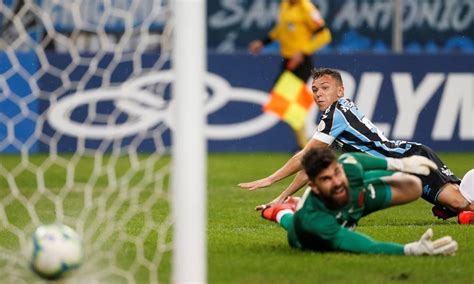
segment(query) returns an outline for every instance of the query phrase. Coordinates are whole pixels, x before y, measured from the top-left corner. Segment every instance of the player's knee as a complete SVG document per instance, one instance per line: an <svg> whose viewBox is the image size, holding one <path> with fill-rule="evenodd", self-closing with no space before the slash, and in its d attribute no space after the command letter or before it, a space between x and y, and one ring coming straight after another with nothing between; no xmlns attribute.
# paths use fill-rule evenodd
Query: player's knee
<svg viewBox="0 0 474 284"><path fill-rule="evenodd" d="M389 177L386 177L384 180L391 186L392 194L391 205L398 205L413 201L419 198L422 193L422 189L421 180L417 177L413 175L398 172Z"/></svg>
<svg viewBox="0 0 474 284"><path fill-rule="evenodd" d="M458 197L452 199L448 205L448 206L457 211L461 211L465 209L465 208L469 206L469 202L462 196L458 196Z"/></svg>
<svg viewBox="0 0 474 284"><path fill-rule="evenodd" d="M460 185L460 191L463 196L469 201L467 202L473 203L474 201L474 169L472 169L466 173L463 178Z"/></svg>
<svg viewBox="0 0 474 284"><path fill-rule="evenodd" d="M409 189L409 193L413 198L417 198L421 196L422 194L422 185L421 180L417 177L413 175L406 175L405 180L406 185L404 186Z"/></svg>
<svg viewBox="0 0 474 284"><path fill-rule="evenodd" d="M454 184L447 184L442 190L442 191L438 198L439 202L443 205L451 208L457 211L465 210L469 205L469 202L461 193L458 186Z"/></svg>

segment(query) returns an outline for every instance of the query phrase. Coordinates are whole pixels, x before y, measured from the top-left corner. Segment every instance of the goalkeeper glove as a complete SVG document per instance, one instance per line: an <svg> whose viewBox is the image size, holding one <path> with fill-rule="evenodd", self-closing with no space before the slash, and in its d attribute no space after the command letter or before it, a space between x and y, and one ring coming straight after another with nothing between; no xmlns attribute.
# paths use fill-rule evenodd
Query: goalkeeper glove
<svg viewBox="0 0 474 284"><path fill-rule="evenodd" d="M416 242L409 243L404 246L404 251L405 255L415 256L428 255L454 255L457 250L458 246L457 242L449 236L445 236L432 242L433 231L430 227L422 236L420 240Z"/></svg>
<svg viewBox="0 0 474 284"><path fill-rule="evenodd" d="M422 156L415 155L405 158L398 159L394 158L386 158L387 162L387 169L389 170L398 171L415 174L424 175L429 175L430 170L437 170L437 165L432 161L427 158Z"/></svg>

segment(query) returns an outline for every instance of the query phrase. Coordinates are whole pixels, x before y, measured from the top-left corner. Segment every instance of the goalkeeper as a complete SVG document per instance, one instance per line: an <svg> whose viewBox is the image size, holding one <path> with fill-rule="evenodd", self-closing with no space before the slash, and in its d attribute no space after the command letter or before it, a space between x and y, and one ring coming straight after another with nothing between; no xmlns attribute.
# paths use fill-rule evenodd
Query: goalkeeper
<svg viewBox="0 0 474 284"><path fill-rule="evenodd" d="M360 153L343 154L338 160L332 150L327 148L309 150L302 159L303 168L309 179L309 187L296 206L295 198L290 197L285 203L275 204L263 210L262 215L265 219L276 221L288 231L288 238L290 246L302 249L321 251L345 251L357 253L413 255L454 255L458 247L457 243L449 235L432 242L433 231L429 229L425 232L419 241L403 245L395 243L375 241L367 236L353 230L361 218L373 212L392 206L403 204L415 200L421 196L421 184L420 179L412 175L386 170L391 168L393 163L398 163L402 160L411 159L412 168L408 171L415 174L428 175L430 171L437 168L435 164L426 158L418 156L402 159L379 158Z"/></svg>

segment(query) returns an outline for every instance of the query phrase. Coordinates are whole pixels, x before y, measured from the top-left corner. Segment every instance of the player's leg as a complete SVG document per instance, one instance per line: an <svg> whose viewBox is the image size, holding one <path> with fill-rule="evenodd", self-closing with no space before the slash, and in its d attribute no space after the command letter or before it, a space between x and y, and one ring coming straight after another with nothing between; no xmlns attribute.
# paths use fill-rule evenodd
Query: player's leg
<svg viewBox="0 0 474 284"><path fill-rule="evenodd" d="M313 67L312 61L310 56L306 55L305 55L302 63L293 70L292 71L294 74L306 83L311 76L311 74ZM308 138L306 135L306 128L304 124L303 127L299 129L293 129L294 134L299 148L300 150L304 148L308 140Z"/></svg>
<svg viewBox="0 0 474 284"><path fill-rule="evenodd" d="M313 65L312 61L311 56L307 55L304 55L303 60L294 70L291 70L294 74L306 83L311 76L311 73L314 66ZM285 63L288 64L288 62Z"/></svg>
<svg viewBox="0 0 474 284"><path fill-rule="evenodd" d="M391 189L391 195L390 206L394 206L403 204L411 202L421 197L422 189L421 180L417 177L413 175L405 174L401 173L397 173L388 177L384 177L383 179L386 183L390 185Z"/></svg>
<svg viewBox="0 0 474 284"><path fill-rule="evenodd" d="M461 224L474 224L474 203L469 201L462 193L459 186L456 184L447 184L441 191L439 195L437 200L439 205L435 205L432 210L434 215L442 219L447 219L453 217L458 216L458 222Z"/></svg>
<svg viewBox="0 0 474 284"><path fill-rule="evenodd" d="M359 197L359 201L363 201L364 205L364 211L363 216L367 215L373 212L381 210L389 207L407 203L417 199L421 196L421 182L419 178L413 175L401 173L396 173L389 175L385 174L375 179L366 181L366 189L364 193L363 198Z"/></svg>
<svg viewBox="0 0 474 284"><path fill-rule="evenodd" d="M470 203L464 198L459 189L459 185L461 181L443 162L436 154L433 150L426 146L419 144L413 146L407 153L409 156L414 155L419 155L427 157L434 162L438 166L438 170L432 172L427 176L419 176L422 182L423 190L422 197L426 200L435 205L432 210L435 216L444 219L446 219L457 216L459 212L466 210L472 210Z"/></svg>
<svg viewBox="0 0 474 284"><path fill-rule="evenodd" d="M474 224L474 169L466 173L460 185L459 186L451 184L449 184L443 189L438 198L438 200L441 204L445 204L454 210L459 212L458 217L458 222L461 224Z"/></svg>
<svg viewBox="0 0 474 284"><path fill-rule="evenodd" d="M466 173L463 178L459 187L460 187L460 192L466 200L470 202L470 203L474 203L474 169L472 169Z"/></svg>
<svg viewBox="0 0 474 284"><path fill-rule="evenodd" d="M438 196L437 200L440 205L448 207L457 212L466 210L473 211L474 209L474 204L471 203L461 194L459 185L450 183L444 186Z"/></svg>
<svg viewBox="0 0 474 284"><path fill-rule="evenodd" d="M460 192L470 203L470 211L466 211L459 213L458 218L458 222L461 224L474 224L474 210L472 209L474 201L474 169L469 170L464 176L460 185Z"/></svg>
<svg viewBox="0 0 474 284"><path fill-rule="evenodd" d="M424 198L436 205L441 205L455 212L454 216L463 211L474 211L474 204L463 195L460 188L461 180L453 174L453 173L429 147L423 147L421 154L423 154L438 165L438 170L433 172L428 177L420 177L423 183L423 188ZM445 210L448 214L451 212ZM465 186L466 190L467 186Z"/></svg>

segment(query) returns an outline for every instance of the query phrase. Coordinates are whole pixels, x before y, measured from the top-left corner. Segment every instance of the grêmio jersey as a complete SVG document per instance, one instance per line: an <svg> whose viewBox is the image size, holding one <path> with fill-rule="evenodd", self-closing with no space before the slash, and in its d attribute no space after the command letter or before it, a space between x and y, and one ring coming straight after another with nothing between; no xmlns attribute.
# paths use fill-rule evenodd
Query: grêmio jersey
<svg viewBox="0 0 474 284"><path fill-rule="evenodd" d="M379 178L394 173L387 170L387 163L385 159L375 157L360 153L348 153L340 156L339 160L349 181L350 202L342 208L334 209L327 206L320 197L309 188L303 196L303 205L295 214L293 220L293 228L289 232L289 239L290 245L304 249L320 251L331 251L335 250L366 253L403 254L403 246L399 244L376 241L362 234L353 231L360 219L368 214L389 207L391 199L391 187Z"/></svg>
<svg viewBox="0 0 474 284"><path fill-rule="evenodd" d="M312 138L323 142L333 147L338 148L345 152L362 152L381 157L392 157L399 158L412 147L416 143L397 140L388 140L384 135L364 114L360 112L356 106L351 100L344 98L340 98L323 112L320 119L317 130Z"/></svg>

